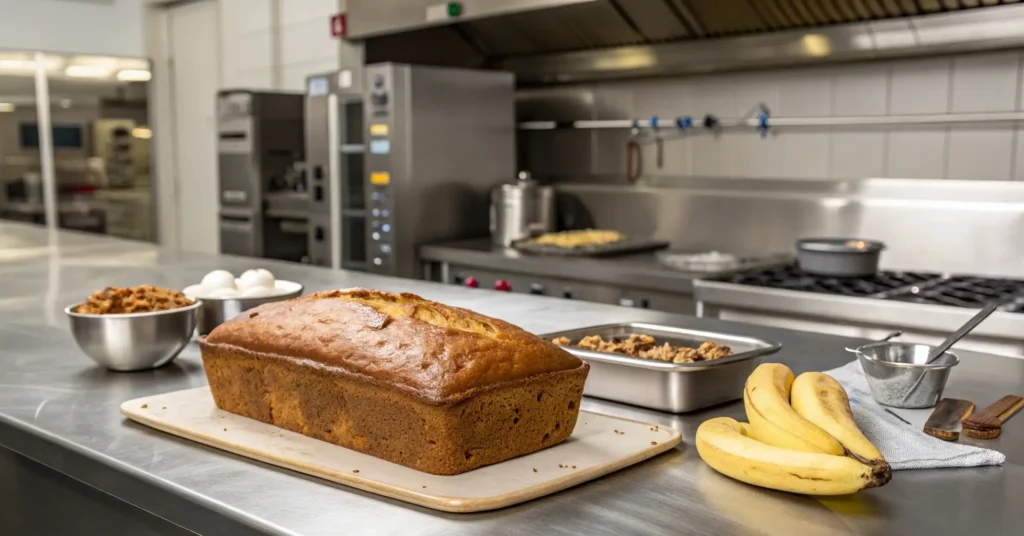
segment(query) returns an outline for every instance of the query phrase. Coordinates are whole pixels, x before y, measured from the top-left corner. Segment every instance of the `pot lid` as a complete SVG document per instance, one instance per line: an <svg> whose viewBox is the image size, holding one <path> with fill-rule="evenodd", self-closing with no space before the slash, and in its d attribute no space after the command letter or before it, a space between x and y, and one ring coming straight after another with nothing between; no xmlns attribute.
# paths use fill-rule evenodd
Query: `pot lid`
<svg viewBox="0 0 1024 536"><path fill-rule="evenodd" d="M551 188L546 186L542 186L540 183L533 179L531 173L524 170L519 172L515 181L501 184L499 188L503 190L530 190L538 188Z"/></svg>
<svg viewBox="0 0 1024 536"><path fill-rule="evenodd" d="M856 238L809 238L797 240L797 250L821 252L848 253L874 253L882 250L886 247L883 242L875 240Z"/></svg>

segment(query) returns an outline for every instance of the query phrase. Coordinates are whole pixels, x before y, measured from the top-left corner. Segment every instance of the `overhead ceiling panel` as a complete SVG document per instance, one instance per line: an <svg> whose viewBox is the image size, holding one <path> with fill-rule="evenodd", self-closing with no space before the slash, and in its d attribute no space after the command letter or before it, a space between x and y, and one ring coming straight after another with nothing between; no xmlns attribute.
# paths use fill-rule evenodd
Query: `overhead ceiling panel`
<svg viewBox="0 0 1024 536"><path fill-rule="evenodd" d="M999 4L1001 0L678 0L689 8L705 30L708 37L719 37L753 32L778 31L829 25L961 10ZM1015 3L1021 0L1003 0L1002 3Z"/></svg>
<svg viewBox="0 0 1024 536"><path fill-rule="evenodd" d="M488 66L536 74L543 80L568 80L590 67L609 73L636 70L655 75L662 62L651 55L660 54L662 45L673 45L702 53L700 61L672 56L672 65L679 70L718 70L725 64L741 67L782 63L777 56L796 55L794 62L823 61L825 57L867 58L911 50L906 47L939 45L944 52L979 49L1016 42L1023 26L1015 26L1022 0L464 0L465 17L423 17L436 12L437 0L349 0L350 28L359 26L353 19L363 12L368 60ZM774 52L764 47L743 45L743 58L724 48L727 40L760 37L780 44ZM800 39L808 34L816 34L818 46L807 50L808 44ZM989 43L985 45L970 45L971 40ZM559 61L546 61L557 55ZM795 36L790 43L785 35Z"/></svg>
<svg viewBox="0 0 1024 536"><path fill-rule="evenodd" d="M607 47L643 43L645 38L607 1L521 13L498 18L481 19L467 22L459 25L485 52L498 56L512 56L539 52L560 51Z"/></svg>
<svg viewBox="0 0 1024 536"><path fill-rule="evenodd" d="M690 30L686 27L682 16L670 3L657 0L617 0L617 4L630 22L632 22L645 39L651 42L664 41L684 38L692 36Z"/></svg>
<svg viewBox="0 0 1024 536"><path fill-rule="evenodd" d="M690 8L705 30L708 35L725 35L782 28L778 24L764 19L752 5L759 0L687 0L686 3ZM765 3L771 3L771 0L760 0Z"/></svg>
<svg viewBox="0 0 1024 536"><path fill-rule="evenodd" d="M619 46L644 42L643 36L634 29L622 16L611 1L563 8L559 10L572 15L563 17L570 29L583 37L593 47ZM647 0L652 3L662 0Z"/></svg>

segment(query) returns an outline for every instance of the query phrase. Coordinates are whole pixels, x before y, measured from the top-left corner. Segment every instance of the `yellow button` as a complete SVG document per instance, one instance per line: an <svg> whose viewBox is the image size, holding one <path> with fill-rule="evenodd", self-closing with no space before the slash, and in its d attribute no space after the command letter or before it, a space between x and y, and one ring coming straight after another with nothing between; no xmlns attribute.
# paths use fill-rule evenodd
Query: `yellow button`
<svg viewBox="0 0 1024 536"><path fill-rule="evenodd" d="M374 136L387 136L389 132L389 126L386 124L371 124L370 129L370 134Z"/></svg>
<svg viewBox="0 0 1024 536"><path fill-rule="evenodd" d="M370 178L372 184L379 185L388 185L390 181L390 176L388 172L372 172Z"/></svg>

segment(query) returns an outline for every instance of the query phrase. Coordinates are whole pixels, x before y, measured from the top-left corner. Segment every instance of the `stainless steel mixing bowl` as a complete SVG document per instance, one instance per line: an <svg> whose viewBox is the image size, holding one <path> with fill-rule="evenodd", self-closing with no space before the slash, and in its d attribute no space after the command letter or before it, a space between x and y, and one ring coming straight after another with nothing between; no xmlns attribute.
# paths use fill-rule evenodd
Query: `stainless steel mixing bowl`
<svg viewBox="0 0 1024 536"><path fill-rule="evenodd" d="M276 287L283 293L273 296L266 297L232 298L202 298L203 304L198 313L198 335L203 336L208 335L212 330L224 322L233 318L242 312L262 304L291 299L300 296L304 289L303 285L295 282L283 280L276 280Z"/></svg>
<svg viewBox="0 0 1024 536"><path fill-rule="evenodd" d="M95 362L115 371L133 371L153 369L165 365L174 359L191 340L196 324L196 313L204 303L198 300L190 306L170 310L127 314L82 314L75 312L81 303L66 307L65 313L69 317L72 335L83 352Z"/></svg>
<svg viewBox="0 0 1024 536"><path fill-rule="evenodd" d="M901 342L875 342L851 349L858 357L875 400L884 405L901 408L926 408L935 406L940 400L951 369L959 363L959 357L952 352L945 352L929 364L925 364L933 347L927 345Z"/></svg>

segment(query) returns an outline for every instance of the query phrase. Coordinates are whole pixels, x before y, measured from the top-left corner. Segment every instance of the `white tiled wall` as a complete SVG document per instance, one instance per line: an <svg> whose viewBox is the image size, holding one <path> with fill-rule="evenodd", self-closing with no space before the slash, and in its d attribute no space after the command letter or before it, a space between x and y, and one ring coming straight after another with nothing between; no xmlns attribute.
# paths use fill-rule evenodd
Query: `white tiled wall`
<svg viewBox="0 0 1024 536"><path fill-rule="evenodd" d="M221 34L221 59L222 81L224 87L302 91L307 75L339 69L341 42L330 35L329 21L331 16L344 10L346 0L218 0Z"/></svg>
<svg viewBox="0 0 1024 536"><path fill-rule="evenodd" d="M221 55L221 83L225 88L274 89L274 71L275 67L273 59L274 31L271 0L220 0L218 4L219 12Z"/></svg>
<svg viewBox="0 0 1024 536"><path fill-rule="evenodd" d="M279 24L281 84L279 89L295 91L302 91L305 85L305 78L309 75L339 69L339 40L331 36L329 22L330 17L341 10L343 1L335 0L282 0L277 2Z"/></svg>
<svg viewBox="0 0 1024 536"><path fill-rule="evenodd" d="M761 101L778 117L870 116L1024 111L1024 83L1022 79L1023 51L1015 50L944 57L886 61L757 72L605 83L559 89L569 93L585 91L594 95L594 118L636 118L716 115L736 118ZM679 137L665 131L663 167L658 169L650 137L644 147L644 175L695 176L853 178L868 177L1024 180L1024 138L1017 127L994 124L928 126L777 128L763 139L753 129ZM591 135L591 169L574 170L577 174L618 175L625 173L624 147L630 133L623 131L603 131ZM543 175L545 162L525 162Z"/></svg>

